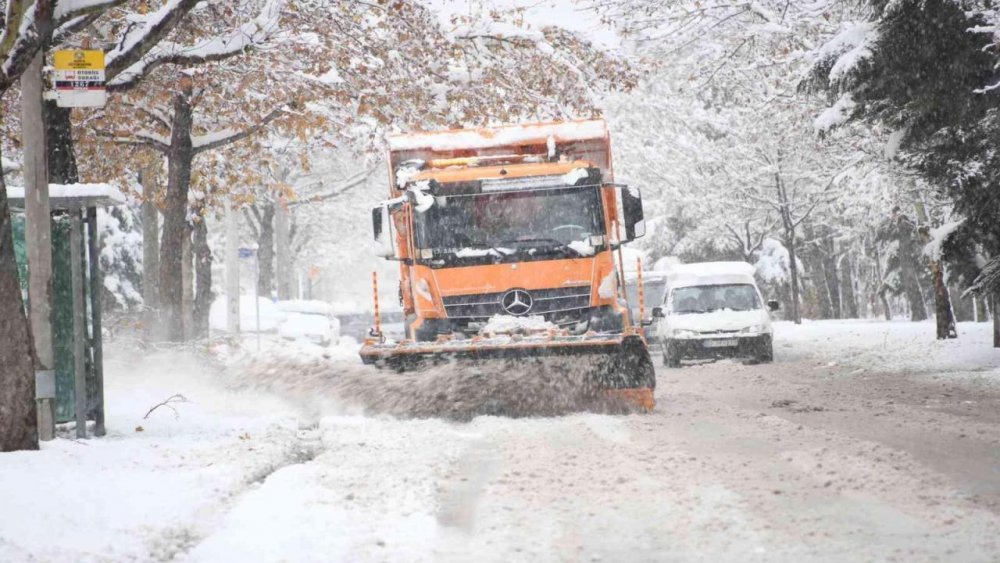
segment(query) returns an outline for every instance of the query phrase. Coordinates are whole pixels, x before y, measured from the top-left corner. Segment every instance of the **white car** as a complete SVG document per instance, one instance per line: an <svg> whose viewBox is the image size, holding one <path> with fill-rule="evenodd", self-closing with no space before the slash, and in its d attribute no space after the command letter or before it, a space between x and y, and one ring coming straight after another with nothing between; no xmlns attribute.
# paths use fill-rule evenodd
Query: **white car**
<svg viewBox="0 0 1000 563"><path fill-rule="evenodd" d="M308 341L325 347L338 340L340 335L340 321L331 315L332 309L327 303L316 301L279 301L276 307L284 313L284 319L278 327L278 335L286 339L293 340Z"/></svg>
<svg viewBox="0 0 1000 563"><path fill-rule="evenodd" d="M743 262L705 262L673 266L668 275L667 286L662 305L652 310L656 322L655 335L661 345L664 364L670 367L679 367L683 359L709 359L725 357L749 358L761 362L773 361L772 325L769 312L778 309L777 301L764 302L753 276L753 266Z"/></svg>

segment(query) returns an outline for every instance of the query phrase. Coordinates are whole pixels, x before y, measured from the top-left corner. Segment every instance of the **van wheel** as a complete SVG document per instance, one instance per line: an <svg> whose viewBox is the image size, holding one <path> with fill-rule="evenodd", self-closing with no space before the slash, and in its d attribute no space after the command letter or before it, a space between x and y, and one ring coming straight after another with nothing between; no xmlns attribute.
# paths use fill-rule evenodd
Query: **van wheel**
<svg viewBox="0 0 1000 563"><path fill-rule="evenodd" d="M759 363L769 363L773 362L773 343L771 338L767 338L766 341L760 344L755 360Z"/></svg>
<svg viewBox="0 0 1000 563"><path fill-rule="evenodd" d="M670 368L681 368L681 357L668 342L662 345L662 357L663 365Z"/></svg>

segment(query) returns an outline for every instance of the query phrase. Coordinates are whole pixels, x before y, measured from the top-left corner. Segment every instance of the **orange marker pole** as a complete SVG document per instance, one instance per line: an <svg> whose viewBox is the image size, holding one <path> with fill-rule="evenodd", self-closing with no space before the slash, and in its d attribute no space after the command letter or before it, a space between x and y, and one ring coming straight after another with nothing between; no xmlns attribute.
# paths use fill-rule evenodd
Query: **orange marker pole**
<svg viewBox="0 0 1000 563"><path fill-rule="evenodd" d="M375 335L381 339L382 335L379 302L378 281L377 276L377 272L373 271L372 274L373 291L374 313L374 324L375 322L374 331Z"/></svg>
<svg viewBox="0 0 1000 563"><path fill-rule="evenodd" d="M637 281L638 299L639 321L639 325L641 326L645 316L644 290L642 274L642 269L641 258L637 257Z"/></svg>

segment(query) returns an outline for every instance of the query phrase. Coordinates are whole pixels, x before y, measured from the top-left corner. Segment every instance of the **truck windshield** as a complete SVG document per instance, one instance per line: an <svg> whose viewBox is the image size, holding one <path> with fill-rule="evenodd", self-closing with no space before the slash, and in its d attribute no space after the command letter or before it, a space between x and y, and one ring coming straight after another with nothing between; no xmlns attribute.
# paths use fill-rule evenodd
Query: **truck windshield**
<svg viewBox="0 0 1000 563"><path fill-rule="evenodd" d="M574 257L594 254L587 241L589 236L604 235L604 224L599 189L596 185L563 189L552 189L514 192L436 197L434 205L422 213L416 212L416 240L418 248L433 249L436 257L450 254L457 258L517 256L521 259L534 256L551 258L553 254Z"/></svg>
<svg viewBox="0 0 1000 563"><path fill-rule="evenodd" d="M749 284L725 284L723 285L711 285L684 287L678 288L673 291L671 296L672 302L670 310L674 313L680 314L697 313L706 313L720 310L743 311L755 310L761 308L754 286Z"/></svg>

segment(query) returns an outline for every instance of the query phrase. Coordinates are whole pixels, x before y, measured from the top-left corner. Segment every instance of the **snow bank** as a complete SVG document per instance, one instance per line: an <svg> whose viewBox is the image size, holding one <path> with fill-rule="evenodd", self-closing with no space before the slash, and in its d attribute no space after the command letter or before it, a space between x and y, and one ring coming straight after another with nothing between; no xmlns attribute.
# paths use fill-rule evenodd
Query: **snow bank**
<svg viewBox="0 0 1000 563"><path fill-rule="evenodd" d="M803 321L802 325L785 322L775 322L775 349L779 360L789 359L816 362L822 364L846 364L865 371L880 372L942 373L961 372L980 372L1000 379L1000 349L992 348L991 323L958 323L959 339L936 340L934 322L842 320L821 321Z"/></svg>
<svg viewBox="0 0 1000 563"><path fill-rule="evenodd" d="M293 407L273 396L249 392L229 393L213 383L219 376L189 354L137 352L110 347L106 356L106 402L108 406L108 436L84 441L64 438L42 443L40 452L0 453L0 561L138 561L169 560L189 547L213 526L214 517L232 500L276 469L299 460L308 450L300 441ZM145 418L148 409L177 393L188 400L156 409Z"/></svg>
<svg viewBox="0 0 1000 563"><path fill-rule="evenodd" d="M486 335L499 334L525 334L549 331L559 329L555 324L544 320L543 316L536 316L518 317L506 315L494 315L481 330L481 333Z"/></svg>

